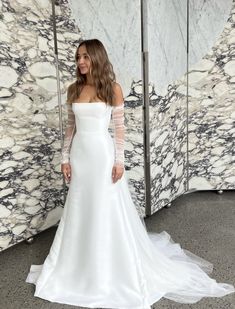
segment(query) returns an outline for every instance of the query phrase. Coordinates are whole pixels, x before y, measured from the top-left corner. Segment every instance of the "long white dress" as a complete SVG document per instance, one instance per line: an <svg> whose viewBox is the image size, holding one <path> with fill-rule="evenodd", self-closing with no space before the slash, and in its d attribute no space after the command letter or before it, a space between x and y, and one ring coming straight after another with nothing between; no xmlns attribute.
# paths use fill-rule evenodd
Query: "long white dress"
<svg viewBox="0 0 235 309"><path fill-rule="evenodd" d="M113 165L123 163L123 148L124 104L113 107L103 102L83 103L68 104L68 123L65 134L62 163L70 161L72 172L67 198L59 225L48 255L42 265L32 265L25 282L36 284L34 296L54 302L93 308L150 309L151 305L163 297L182 303L194 303L205 297L221 297L227 294L235 292L234 285L223 283L218 283L208 275L212 270L212 264L188 251L173 241L167 232L153 234L148 233L135 207L128 188L128 183L125 171L121 179L113 184L111 175ZM115 133L113 139L108 130L111 115L114 122Z"/></svg>

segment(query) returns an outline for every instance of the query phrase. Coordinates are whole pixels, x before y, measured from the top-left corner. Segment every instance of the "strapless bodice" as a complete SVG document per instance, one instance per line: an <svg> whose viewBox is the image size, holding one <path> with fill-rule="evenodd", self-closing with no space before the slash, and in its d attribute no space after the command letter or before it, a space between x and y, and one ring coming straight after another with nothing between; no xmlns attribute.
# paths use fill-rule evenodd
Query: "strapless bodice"
<svg viewBox="0 0 235 309"><path fill-rule="evenodd" d="M87 102L78 103L74 102L73 104L72 102L72 109L75 115L75 119L76 123L77 133L103 133L108 131L108 128L110 123L112 107L104 102L95 102L91 103Z"/></svg>

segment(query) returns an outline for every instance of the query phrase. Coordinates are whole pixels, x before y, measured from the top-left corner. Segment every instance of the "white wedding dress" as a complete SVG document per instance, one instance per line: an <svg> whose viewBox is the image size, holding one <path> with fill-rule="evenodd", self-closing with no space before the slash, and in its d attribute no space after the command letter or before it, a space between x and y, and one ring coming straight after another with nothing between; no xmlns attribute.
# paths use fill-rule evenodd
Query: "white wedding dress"
<svg viewBox="0 0 235 309"><path fill-rule="evenodd" d="M68 120L62 153L62 163L70 161L72 173L66 201L56 234L48 255L42 265L32 265L25 282L36 284L34 296L54 302L93 308L150 309L151 305L163 297L181 303L194 303L205 297L221 297L227 294L235 292L234 285L217 282L208 275L212 270L212 264L177 245L166 231L154 234L148 233L135 207L129 191L127 177L124 172L122 178L115 183L112 182L112 168L114 164L123 164L124 154L123 150L124 104L113 107L104 102L80 103L76 102L68 105ZM110 134L108 129L112 115L114 125L114 139Z"/></svg>

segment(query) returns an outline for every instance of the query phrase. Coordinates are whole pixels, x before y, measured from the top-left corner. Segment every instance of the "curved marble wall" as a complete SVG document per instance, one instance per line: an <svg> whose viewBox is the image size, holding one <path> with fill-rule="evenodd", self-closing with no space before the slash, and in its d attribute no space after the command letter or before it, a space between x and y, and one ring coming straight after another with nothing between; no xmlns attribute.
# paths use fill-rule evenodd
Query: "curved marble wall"
<svg viewBox="0 0 235 309"><path fill-rule="evenodd" d="M203 57L193 65L189 65L189 116L188 120L189 126L188 136L189 142L189 190L235 189L235 108L234 104L235 96L235 62L234 58L235 42L235 1L230 1L209 1L205 5L206 14L203 19L199 10L194 11L194 6L191 7L191 14L200 30L196 33L190 32L192 44L199 46L198 50L202 49ZM219 31L214 29L214 25L210 20L218 24L220 13L223 24ZM190 64L194 64L195 54L194 50L190 48L189 53ZM217 37L212 41L207 39L211 31L217 32ZM205 46L209 48L206 51L204 47ZM229 14L226 12L231 9ZM221 14L223 11L226 15Z"/></svg>
<svg viewBox="0 0 235 309"><path fill-rule="evenodd" d="M150 82L153 86L150 92L150 108L151 196L151 213L155 212L185 192L196 190L221 189L235 189L235 152L235 126L234 107L232 103L234 99L234 68L233 53L235 40L234 23L234 15L235 1L227 0L222 3L218 0L196 1L188 0L189 8L189 39L187 43L187 0L176 3L172 1L150 0L148 25L149 31L149 71ZM188 56L189 69L187 72L187 44L189 49ZM163 20L171 20L167 24L163 24Z"/></svg>

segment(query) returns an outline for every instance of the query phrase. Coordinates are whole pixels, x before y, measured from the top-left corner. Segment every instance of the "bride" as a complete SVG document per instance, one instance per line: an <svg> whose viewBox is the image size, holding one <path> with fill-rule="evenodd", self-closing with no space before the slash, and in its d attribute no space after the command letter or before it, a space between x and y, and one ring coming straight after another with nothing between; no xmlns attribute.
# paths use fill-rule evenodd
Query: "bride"
<svg viewBox="0 0 235 309"><path fill-rule="evenodd" d="M124 165L124 101L121 86L115 80L115 75L103 44L97 39L83 40L77 48L75 58L77 66L76 73L76 81L69 86L67 93L67 110L68 118L62 151L61 170L69 185L69 189L61 218L49 253L42 265L31 265L26 282L35 284L34 296L53 302L93 308L142 309L150 309L152 304L164 297L179 303L195 303L204 297L220 297L235 292L234 285L217 282L209 276L213 267L211 263L195 255L174 242L166 231L158 234L148 233L140 218L131 197ZM111 118L114 125L114 137L112 138L108 130Z"/></svg>

